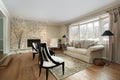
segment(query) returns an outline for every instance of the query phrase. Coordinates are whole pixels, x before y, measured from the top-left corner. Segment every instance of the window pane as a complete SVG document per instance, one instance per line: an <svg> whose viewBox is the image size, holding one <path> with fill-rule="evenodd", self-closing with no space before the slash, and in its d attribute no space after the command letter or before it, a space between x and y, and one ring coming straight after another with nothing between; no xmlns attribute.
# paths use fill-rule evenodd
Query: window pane
<svg viewBox="0 0 120 80"><path fill-rule="evenodd" d="M71 26L69 30L70 30L69 38L70 36L70 41L74 40L78 40L79 36L78 30L78 26L72 26L72 28Z"/></svg>
<svg viewBox="0 0 120 80"><path fill-rule="evenodd" d="M79 27L80 31L79 29L80 33L80 39L85 39L86 31L87 29L86 25L80 25L80 29Z"/></svg>
<svg viewBox="0 0 120 80"><path fill-rule="evenodd" d="M95 21L94 23L93 21L93 28L94 32L93 30L95 37L95 39L98 39L98 36L102 35L100 34L99 25L99 21Z"/></svg>
<svg viewBox="0 0 120 80"><path fill-rule="evenodd" d="M79 29L80 33L80 39L97 39L99 34L97 33L98 31L98 26L99 26L98 22L90 22L92 23L84 24L85 25L80 25L80 31Z"/></svg>

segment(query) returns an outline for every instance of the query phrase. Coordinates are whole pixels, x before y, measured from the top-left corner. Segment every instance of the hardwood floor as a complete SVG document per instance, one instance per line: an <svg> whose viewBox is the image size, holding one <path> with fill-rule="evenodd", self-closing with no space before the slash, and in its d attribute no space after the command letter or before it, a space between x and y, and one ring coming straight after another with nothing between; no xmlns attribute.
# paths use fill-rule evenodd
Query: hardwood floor
<svg viewBox="0 0 120 80"><path fill-rule="evenodd" d="M2 67L0 67L0 80L45 80L45 70L42 70L41 76L39 78L38 73L39 73L38 71L37 58L36 56L34 60L32 60L32 54L30 53L25 53L21 54L17 54L9 56L9 59L13 58L12 59L12 60L9 64L5 63L4 65L6 64L6 66ZM113 63L109 66L97 66L93 65L84 70L70 76L62 80L120 80L120 65L118 64ZM56 80L54 76L50 73L49 74L49 78L47 79L52 80ZM0 64L0 66L2 65L4 64ZM58 52L59 54L59 51Z"/></svg>
<svg viewBox="0 0 120 80"><path fill-rule="evenodd" d="M73 80L71 79L80 80L120 80L120 65L116 64L112 64L109 66L97 66L93 65L84 70L77 73L63 80Z"/></svg>

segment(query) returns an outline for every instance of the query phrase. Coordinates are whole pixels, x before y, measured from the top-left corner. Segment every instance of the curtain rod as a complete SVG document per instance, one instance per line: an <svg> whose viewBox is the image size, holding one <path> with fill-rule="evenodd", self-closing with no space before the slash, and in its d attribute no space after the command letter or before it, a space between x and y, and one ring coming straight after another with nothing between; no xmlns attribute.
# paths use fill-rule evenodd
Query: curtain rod
<svg viewBox="0 0 120 80"><path fill-rule="evenodd" d="M109 12L118 8L120 8L120 4L119 4L115 6L110 8L107 10L105 11L108 12Z"/></svg>

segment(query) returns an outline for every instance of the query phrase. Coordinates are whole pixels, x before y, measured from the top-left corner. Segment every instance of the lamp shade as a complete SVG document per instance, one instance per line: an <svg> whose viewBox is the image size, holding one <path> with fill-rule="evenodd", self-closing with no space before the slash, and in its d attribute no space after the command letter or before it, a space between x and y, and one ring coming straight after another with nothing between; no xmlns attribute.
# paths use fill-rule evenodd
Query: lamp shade
<svg viewBox="0 0 120 80"><path fill-rule="evenodd" d="M110 30L106 30L102 35L103 36L113 36L114 35Z"/></svg>
<svg viewBox="0 0 120 80"><path fill-rule="evenodd" d="M65 35L63 35L62 38L67 38L67 36Z"/></svg>

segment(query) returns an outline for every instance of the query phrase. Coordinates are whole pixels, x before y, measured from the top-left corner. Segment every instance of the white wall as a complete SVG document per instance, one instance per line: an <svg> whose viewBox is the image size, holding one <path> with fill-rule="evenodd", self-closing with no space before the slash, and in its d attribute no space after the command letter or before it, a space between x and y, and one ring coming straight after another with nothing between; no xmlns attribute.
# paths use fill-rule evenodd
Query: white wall
<svg viewBox="0 0 120 80"><path fill-rule="evenodd" d="M61 38L60 33L61 31L59 26L48 26L47 29L47 38L48 42L47 40L48 43L48 45L51 38L56 38L60 39Z"/></svg>

